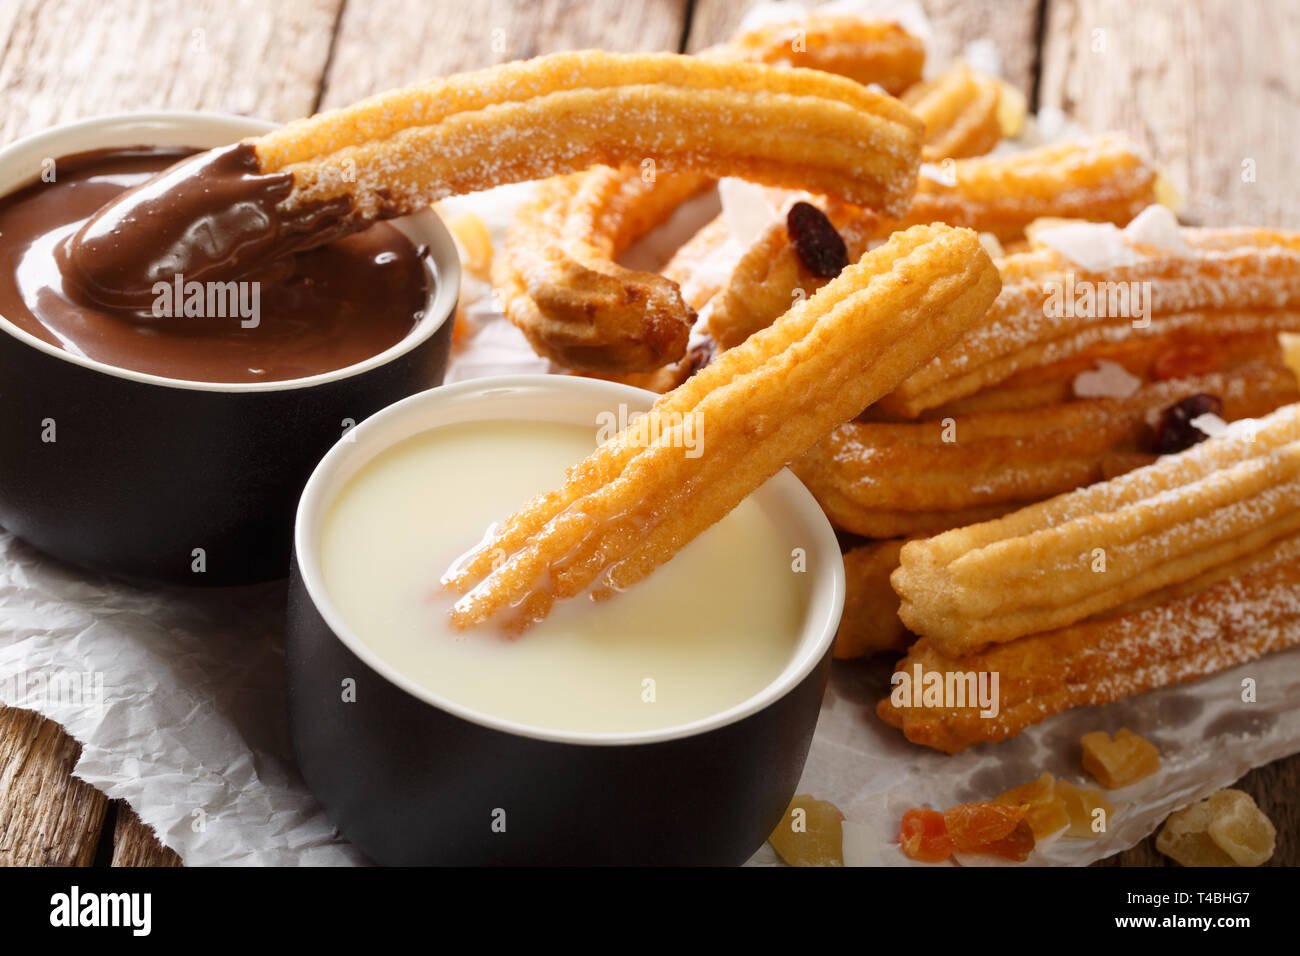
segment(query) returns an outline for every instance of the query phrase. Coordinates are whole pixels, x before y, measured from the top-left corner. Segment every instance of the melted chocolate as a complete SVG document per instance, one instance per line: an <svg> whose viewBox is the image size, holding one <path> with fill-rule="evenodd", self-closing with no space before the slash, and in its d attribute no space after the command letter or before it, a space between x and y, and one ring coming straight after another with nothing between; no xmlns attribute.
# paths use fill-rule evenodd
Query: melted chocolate
<svg viewBox="0 0 1300 956"><path fill-rule="evenodd" d="M100 150L58 159L55 182L37 182L0 200L0 315L46 342L117 367L188 380L222 382L285 380L342 368L380 353L405 337L422 317L432 279L420 253L399 230L382 223L323 245L315 245L323 231L335 230L342 210L322 208L286 223L274 207L289 188L288 176L256 174L251 147L239 145L203 153L147 148ZM267 263L267 256L296 246L300 250ZM235 275L240 280L222 289L216 283Z"/></svg>

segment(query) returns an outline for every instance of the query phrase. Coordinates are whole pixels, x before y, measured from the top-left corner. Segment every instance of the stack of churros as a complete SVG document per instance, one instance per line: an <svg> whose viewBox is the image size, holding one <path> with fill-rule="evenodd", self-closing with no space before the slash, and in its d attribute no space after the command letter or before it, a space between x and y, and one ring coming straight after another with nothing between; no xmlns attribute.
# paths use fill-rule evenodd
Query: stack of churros
<svg viewBox="0 0 1300 956"><path fill-rule="evenodd" d="M530 502L444 579L462 594L452 614L456 625L525 627L577 593L608 595L639 581L788 462L845 540L848 589L835 655L842 658L910 648L900 667L944 671L999 670L1004 698L996 721L970 710L880 705L879 714L915 741L947 751L1006 737L1058 711L1188 679L1295 642L1300 544L1300 235L1273 230L1178 228L1157 168L1138 146L1115 134L1007 146L1024 119L1024 94L960 62L923 80L923 44L895 23L817 16L749 31L696 57L599 60L563 83L494 80L467 108L516 107L539 83L548 97L586 97L612 117L645 88L680 122L674 134L618 116L618 137L548 146L527 171L556 173L518 213L492 276L504 310L538 352L565 370L665 389L652 414L573 469L564 487ZM723 175L755 181L767 191L718 190L755 210L726 205L656 274L619 265L627 250ZM673 442L673 422L696 415L710 438L707 453L692 461ZM455 158L433 178L460 188ZM729 129L722 109L753 111ZM347 144L326 138L335 160Z"/></svg>

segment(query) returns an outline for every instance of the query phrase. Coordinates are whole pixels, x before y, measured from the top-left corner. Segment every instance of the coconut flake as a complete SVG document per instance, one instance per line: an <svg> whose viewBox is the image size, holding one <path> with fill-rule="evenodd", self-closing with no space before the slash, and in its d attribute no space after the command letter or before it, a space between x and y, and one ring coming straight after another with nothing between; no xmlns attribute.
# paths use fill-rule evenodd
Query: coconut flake
<svg viewBox="0 0 1300 956"><path fill-rule="evenodd" d="M1191 419L1190 424L1209 437L1214 438L1226 434L1228 430L1228 423L1218 416L1212 413L1206 413Z"/></svg>
<svg viewBox="0 0 1300 956"><path fill-rule="evenodd" d="M1124 236L1132 243L1152 246L1177 256L1190 258L1194 253L1184 236L1175 214L1164 205L1154 204L1141 211L1123 230Z"/></svg>
<svg viewBox="0 0 1300 956"><path fill-rule="evenodd" d="M1034 235L1035 242L1053 249L1086 271L1096 273L1104 272L1138 263L1139 257L1126 241L1125 233L1112 223L1070 223L1038 231Z"/></svg>
<svg viewBox="0 0 1300 956"><path fill-rule="evenodd" d="M1098 361L1096 369L1080 373L1074 380L1073 389L1075 396L1081 398L1110 398L1123 399L1132 396L1142 385L1141 380L1128 372L1123 366L1116 363L1102 360Z"/></svg>

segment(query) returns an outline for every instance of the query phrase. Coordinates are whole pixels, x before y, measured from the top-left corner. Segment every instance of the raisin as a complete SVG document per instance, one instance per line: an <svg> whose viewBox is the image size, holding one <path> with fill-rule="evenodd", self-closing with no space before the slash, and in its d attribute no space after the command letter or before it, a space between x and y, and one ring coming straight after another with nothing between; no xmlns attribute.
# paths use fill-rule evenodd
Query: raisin
<svg viewBox="0 0 1300 956"><path fill-rule="evenodd" d="M1159 454L1169 454L1183 451L1205 440L1208 436L1192 424L1193 420L1205 414L1219 414L1222 410L1222 401L1214 395L1200 393L1188 397L1176 403L1165 410L1155 431L1154 450Z"/></svg>
<svg viewBox="0 0 1300 956"><path fill-rule="evenodd" d="M787 233L803 266L815 276L823 278L835 278L848 264L848 253L844 241L826 215L812 204L800 201L792 205L787 215Z"/></svg>
<svg viewBox="0 0 1300 956"><path fill-rule="evenodd" d="M687 352L688 368L687 378L695 374L708 365L715 359L717 352L717 346L715 340L710 336L704 336L690 346Z"/></svg>

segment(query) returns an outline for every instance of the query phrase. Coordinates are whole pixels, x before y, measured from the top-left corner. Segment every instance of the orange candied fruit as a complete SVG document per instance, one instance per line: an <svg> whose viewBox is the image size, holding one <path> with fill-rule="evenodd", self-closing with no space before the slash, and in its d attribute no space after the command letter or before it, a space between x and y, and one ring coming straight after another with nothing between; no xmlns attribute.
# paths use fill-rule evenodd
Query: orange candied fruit
<svg viewBox="0 0 1300 956"><path fill-rule="evenodd" d="M1083 768L1107 789L1115 789L1127 786L1155 773L1160 769L1159 753L1157 748L1141 736L1123 727L1112 738L1103 731L1096 731L1084 734L1081 739Z"/></svg>
<svg viewBox="0 0 1300 956"><path fill-rule="evenodd" d="M963 852L978 853L996 852L1002 841L1009 839L1026 817L1027 809L1024 805L1010 805L989 801L957 805L945 811L943 815L950 836L955 847ZM1026 823L1024 830L1029 833L1030 849L1033 843L1032 831Z"/></svg>
<svg viewBox="0 0 1300 956"><path fill-rule="evenodd" d="M903 851L909 858L923 862L935 863L944 861L952 854L954 846L946 825L944 814L932 809L917 808L907 811L903 816L899 834L899 841Z"/></svg>

